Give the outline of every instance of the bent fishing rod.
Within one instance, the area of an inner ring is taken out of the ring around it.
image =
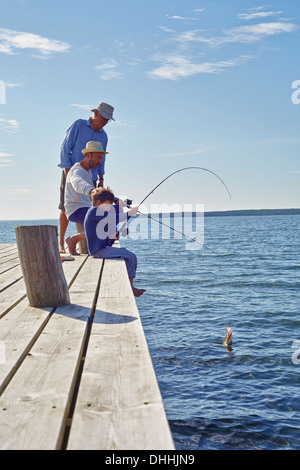
[[[138,207],[143,204],[150,195],[154,193],[154,191],[166,181],[174,175],[180,172],[187,170],[200,170],[208,172],[212,174],[218,178],[225,187],[231,200],[231,195],[229,190],[224,181],[217,174],[210,170],[203,167],[193,166],[191,167],[185,167],[175,171],[170,174],[166,177],[149,192],[146,196],[140,203]],[[182,232],[177,230],[170,226],[152,217],[151,215],[142,213],[141,211],[137,211],[142,215],[147,217],[171,229],[175,232],[177,232],[189,239],[197,243],[195,240],[188,237]],[[132,205],[132,201],[127,199],[125,202],[128,209]],[[122,226],[120,232],[121,234],[127,224],[127,220]],[[220,255],[210,248],[205,247],[214,253]]]
[[[200,170],[208,172],[212,174],[218,178],[225,187],[229,195],[229,196],[231,200],[231,195],[228,188],[224,182],[217,174],[210,170],[205,168],[196,166],[191,166],[193,167],[187,167],[177,170],[170,174],[165,178],[148,193],[144,199],[140,202],[139,206],[144,203],[147,198],[160,186],[168,179],[174,175],[180,172],[187,170]]]

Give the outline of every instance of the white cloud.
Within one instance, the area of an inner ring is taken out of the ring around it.
[[[63,52],[67,52],[71,47],[68,43],[60,41],[54,39],[50,39],[35,34],[24,32],[20,32],[8,29],[0,28],[0,52],[8,54],[14,54],[20,52],[20,50],[30,49],[37,50],[44,56],[49,55],[55,53]]]
[[[243,43],[254,42],[261,40],[269,36],[272,36],[284,33],[291,33],[297,30],[298,26],[292,23],[278,22],[270,22],[268,23],[262,23],[249,26],[244,26],[233,28],[229,30],[225,31],[226,37],[220,39],[220,43],[225,42],[239,42]]]
[[[116,59],[112,59],[108,58],[110,59],[104,59],[102,64],[101,65],[97,65],[94,67],[98,70],[103,70],[112,69],[118,66]]]
[[[212,47],[234,42],[239,43],[251,43],[256,42],[268,37],[285,33],[291,33],[297,30],[299,28],[296,24],[284,22],[271,22],[267,23],[261,23],[253,25],[236,27],[223,31],[224,35],[217,37],[209,37],[203,35],[203,31],[197,30],[193,30],[182,33],[176,38],[177,41],[184,42],[198,42],[205,43]]]
[[[114,70],[118,65],[117,61],[114,59],[109,59],[104,59],[103,63],[95,66],[95,69],[100,71],[99,77],[103,80],[108,80],[122,77],[123,73],[116,71],[118,70]]]
[[[268,12],[263,12],[259,11],[261,12],[248,13],[242,14],[238,14],[238,18],[244,20],[249,20],[258,19],[275,16],[282,14],[282,12],[280,11],[276,12],[272,11]]]
[[[25,196],[33,194],[35,192],[31,189],[25,188],[16,188],[14,189],[6,189],[5,192],[7,199],[8,200],[23,200]]]
[[[190,156],[197,155],[213,150],[209,148],[206,149],[198,149],[193,151],[189,151],[185,152],[186,151],[180,152],[176,152],[164,154],[160,154],[156,156],[158,157],[169,157],[186,156]]]
[[[259,22],[255,24],[244,24],[215,32],[211,30],[199,29],[192,29],[184,31],[176,31],[176,28],[171,29],[161,26],[159,28],[170,35],[165,42],[161,41],[159,45],[160,49],[163,45],[176,45],[173,51],[163,52],[151,57],[151,59],[160,62],[160,65],[147,73],[150,78],[175,80],[200,73],[218,73],[222,72],[228,68],[239,65],[246,60],[253,59],[258,53],[246,53],[240,52],[239,58],[229,59],[225,57],[214,57],[209,59],[210,50],[217,48],[220,50],[228,44],[234,43],[242,46],[244,44],[255,44],[278,35],[294,33],[299,27],[290,20],[281,18],[277,21],[263,22]],[[282,11],[266,11],[266,7],[258,6],[257,7],[248,9],[246,13],[238,15],[239,19],[246,20],[273,17],[280,15]],[[169,19],[176,19],[181,20],[192,19],[182,16],[169,16]],[[202,8],[192,10],[192,14],[197,14],[205,10]],[[206,57],[205,61],[200,62],[200,57]]]
[[[178,16],[176,15],[172,16],[166,15],[169,19],[182,20],[194,20],[192,21],[196,20],[196,18],[186,17]]]
[[[15,155],[6,152],[0,151],[0,167],[8,167],[13,166],[15,165],[12,158]]]
[[[103,80],[110,80],[120,78],[124,75],[122,73],[114,70],[106,70],[99,74],[99,77]]]
[[[148,72],[148,76],[155,79],[166,79],[175,80],[201,73],[216,74],[221,72],[230,67],[236,66],[249,59],[249,56],[242,56],[242,57],[229,60],[211,61],[196,63],[184,56],[180,55],[172,55],[166,56],[158,55],[153,58],[163,63],[162,65]]]
[[[16,133],[19,129],[19,123],[17,120],[13,119],[7,119],[0,117],[0,129],[6,130],[10,133]]]
[[[71,106],[77,107],[84,110],[89,110],[90,112],[91,108],[92,110],[94,106],[87,104],[71,104]]]
[[[21,83],[5,82],[6,87],[8,88],[12,88],[22,86]]]
[[[164,26],[159,26],[159,28],[163,31],[167,33],[173,33],[176,32],[172,29],[168,28]]]
[[[9,44],[1,44],[0,42],[0,53],[3,53],[12,55],[13,53],[13,52]],[[0,39],[1,41],[1,37]]]

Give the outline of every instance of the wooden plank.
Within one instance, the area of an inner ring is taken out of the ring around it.
[[[100,292],[96,309],[74,414],[67,449],[140,449],[174,449],[174,446],[153,367],[136,303],[130,286],[124,261],[118,260],[106,260],[101,281]]]
[[[2,287],[0,290],[1,295],[0,300],[0,319],[25,298],[26,294],[26,290],[24,282],[22,275],[22,271],[19,265],[12,269],[11,269],[1,276],[0,277],[0,287]],[[69,284],[73,275],[74,275],[86,258],[86,256],[82,255],[84,256],[74,258],[74,261],[63,262],[63,268],[66,279]]]
[[[1,291],[0,304],[0,319],[3,317],[23,300],[26,298],[26,291],[24,283],[22,278],[17,282],[15,282],[2,292]]]
[[[18,265],[13,268],[8,271],[7,271],[5,275],[0,276],[0,293],[10,286],[15,282],[19,280],[23,277],[22,272],[20,265]]]
[[[5,273],[9,270],[20,264],[19,261],[18,255],[14,255],[14,257],[4,262],[0,265],[0,275],[4,274]]]
[[[0,256],[0,265],[4,262],[10,260],[11,258],[15,258],[18,253],[16,249],[14,249],[9,252],[1,253]]]
[[[81,354],[86,334],[87,322],[90,316],[94,294],[96,289],[101,261],[88,258],[72,285],[70,291],[71,305],[60,307],[53,313],[42,333],[37,340],[26,358],[1,397],[0,402],[0,409],[1,417],[0,421],[1,449],[53,449],[60,446],[63,435],[78,370],[81,363]]]
[[[4,389],[30,349],[36,338],[49,318],[51,308],[44,309],[32,308],[28,305],[28,300],[26,299],[24,283],[20,281],[3,292],[1,296],[0,335],[0,341],[4,342],[6,351],[6,362],[0,366],[0,391]],[[80,255],[75,261],[63,263],[66,280],[70,284],[77,271],[87,258]]]
[[[15,245],[11,247],[4,250],[0,252],[0,264],[1,264],[11,258],[14,258],[19,255],[18,254],[17,246]]]
[[[10,250],[12,248],[16,247],[16,244],[11,244],[11,243],[9,244],[0,244],[0,255],[8,250]]]

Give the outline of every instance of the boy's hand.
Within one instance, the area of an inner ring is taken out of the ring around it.
[[[135,207],[129,210],[128,214],[131,216],[136,215],[137,211],[138,213],[139,206],[138,206],[136,207]]]

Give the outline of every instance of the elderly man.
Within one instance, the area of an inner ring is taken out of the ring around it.
[[[114,108],[107,103],[101,102],[97,107],[91,110],[95,114],[87,120],[80,119],[74,122],[68,130],[61,147],[61,161],[58,166],[63,169],[60,188],[60,202],[59,207],[60,211],[59,224],[59,247],[61,252],[64,253],[64,239],[68,224],[68,219],[65,213],[64,198],[66,177],[71,167],[76,163],[82,160],[82,150],[85,146],[86,142],[91,141],[100,141],[105,152],[107,146],[108,138],[107,134],[104,130],[104,126],[111,120],[114,120],[113,115]],[[105,156],[98,168],[92,169],[93,181],[94,187],[103,187],[104,182]]]
[[[83,224],[86,213],[91,206],[91,193],[95,187],[93,181],[93,175],[92,171],[98,168],[98,166],[102,163],[105,156],[108,152],[104,150],[101,142],[93,141],[88,141],[86,147],[81,151],[84,156],[83,160],[74,164],[69,171],[67,175],[65,189],[65,201],[64,201],[66,216],[68,221]],[[71,255],[77,255],[76,246],[79,241],[86,239],[85,232],[82,232],[67,238],[65,240]]]

